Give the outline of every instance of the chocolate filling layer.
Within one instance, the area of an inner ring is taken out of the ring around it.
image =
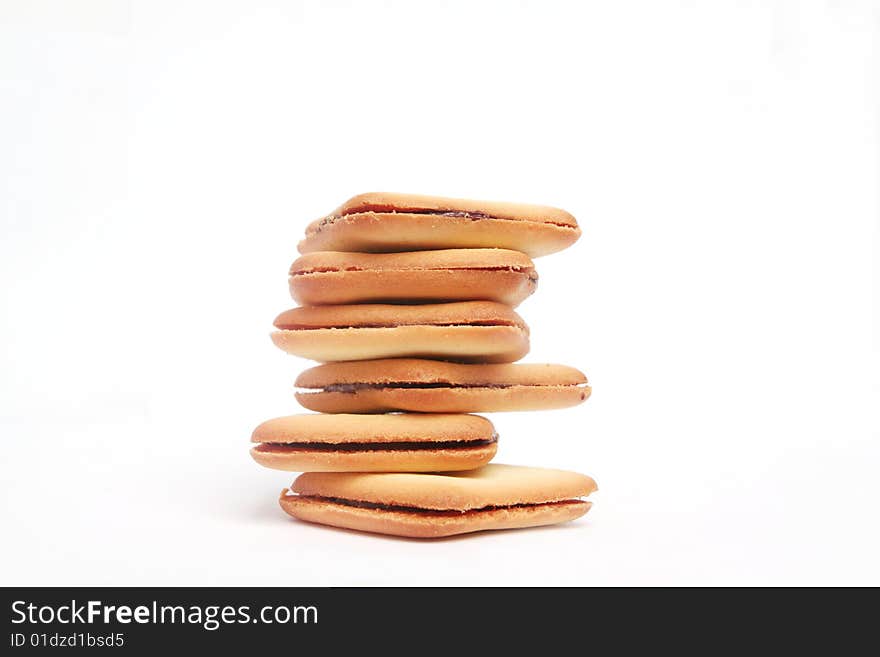
[[[305,443],[301,442],[281,443],[261,443],[256,449],[262,452],[284,453],[290,451],[339,452],[411,451],[415,450],[464,449],[491,445],[497,442],[497,438],[483,440],[439,441],[435,442],[423,441],[406,441],[362,443]]]
[[[384,271],[402,272],[435,271],[508,271],[527,274],[531,280],[537,280],[537,275],[534,269],[514,266],[441,266],[432,267],[410,268],[402,268],[396,269],[392,267]],[[322,267],[312,267],[305,270],[289,270],[289,276],[304,276],[325,273],[375,271],[377,270],[366,267],[346,266],[326,266]]]
[[[450,509],[433,509],[400,505],[379,504],[369,502],[332,497],[300,495],[300,499],[312,500],[371,510],[408,513],[430,516],[459,516],[467,514],[475,514],[503,509],[534,508],[583,504],[584,500],[574,499],[564,500],[541,503],[525,503],[506,505],[491,505],[478,508],[462,510]]]
[[[433,209],[411,208],[395,207],[376,205],[361,206],[345,212],[341,215],[332,215],[326,218],[324,221],[337,219],[343,216],[353,215],[370,212],[398,214],[396,213],[427,215],[434,215],[461,218],[466,218],[474,220],[485,219],[496,219],[501,220],[505,218],[495,216],[479,211],[464,211]]]
[[[482,212],[474,211],[452,211],[430,210],[420,210],[414,213],[420,214],[433,215],[438,215],[450,217],[465,218],[477,220],[478,219],[497,219],[499,218]]]
[[[323,392],[332,392],[353,393],[360,390],[377,389],[432,389],[455,388],[487,388],[500,389],[512,387],[511,385],[495,384],[456,384],[437,382],[439,383],[399,382],[390,382],[386,383],[359,383],[331,384],[323,387]]]
[[[499,320],[489,320],[479,321],[464,323],[453,322],[449,323],[415,322],[413,323],[397,323],[355,324],[329,324],[322,326],[316,326],[291,323],[282,324],[275,327],[284,330],[315,330],[333,328],[397,328],[407,326],[457,327],[471,327],[504,326],[516,327],[521,328],[516,324]]]
[[[507,217],[494,216],[480,211],[464,211],[416,208],[395,207],[376,205],[367,205],[347,210],[341,215],[331,215],[323,218],[315,228],[315,232],[319,231],[326,226],[343,217],[365,213],[375,213],[431,215],[478,220],[487,219],[505,221],[531,221],[526,219],[518,219]],[[572,225],[559,222],[541,222],[564,228],[574,229]]]
[[[561,387],[581,389],[580,398],[583,402],[587,397],[589,387],[587,383],[577,384],[550,384],[549,386],[522,384],[462,384],[440,383],[396,382],[386,383],[355,383],[331,384],[321,387],[298,387],[296,393],[305,395],[325,393],[332,393],[355,394],[363,390],[373,390],[377,391],[399,389],[425,390],[432,389],[503,389],[516,387],[523,388]]]

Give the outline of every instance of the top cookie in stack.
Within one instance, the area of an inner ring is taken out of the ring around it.
[[[299,252],[305,254],[317,251],[339,251],[373,253],[470,248],[498,248],[515,250],[536,257],[560,251],[574,243],[580,237],[580,230],[574,217],[563,210],[546,206],[490,201],[479,201],[428,196],[388,193],[369,193],[353,197],[329,215],[311,223],[306,230],[306,237],[299,245]]]
[[[338,496],[293,495],[282,494],[282,507],[296,517],[356,528],[397,527],[385,533],[407,533],[408,527],[424,536],[452,533],[451,524],[433,522],[423,509],[405,511],[399,523],[372,522],[372,517],[401,511],[368,498],[346,501],[347,473],[473,472],[490,489],[501,478],[511,514],[493,502],[493,520],[453,525],[461,530],[544,524],[582,515],[590,504],[559,507],[572,491],[537,502],[517,488],[517,481],[558,481],[572,474],[526,468],[477,472],[496,455],[497,437],[490,421],[466,413],[560,408],[583,402],[591,392],[585,376],[576,369],[559,365],[513,364],[529,352],[529,329],[514,308],[535,291],[538,278],[531,257],[556,252],[574,243],[581,233],[573,216],[562,210],[543,206],[382,193],[357,195],[326,217],[310,223],[288,276],[291,296],[302,306],[281,312],[274,321],[273,342],[284,351],[323,363],[300,374],[296,398],[305,408],[327,414],[290,416],[264,422],[254,433],[252,455],[260,464],[280,470],[343,473],[330,481],[341,486]],[[386,479],[379,473],[376,481],[419,486],[428,481],[453,486],[453,479]],[[576,490],[590,491],[592,479],[580,478]],[[416,524],[406,513],[421,513]],[[472,507],[467,505],[450,509],[460,513]]]

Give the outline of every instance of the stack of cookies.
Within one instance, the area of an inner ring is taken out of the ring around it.
[[[559,209],[540,206],[397,194],[357,195],[329,215],[309,225],[289,274],[290,295],[301,305],[277,316],[272,341],[286,352],[323,363],[301,373],[296,382],[298,403],[314,413],[275,418],[256,427],[251,456],[264,467],[303,473],[281,495],[280,506],[294,518],[345,528],[411,537],[435,537],[484,530],[538,526],[571,520],[587,513],[591,504],[583,499],[597,488],[593,479],[573,472],[489,463],[496,454],[498,437],[490,420],[470,413],[555,409],[580,404],[591,394],[587,379],[579,370],[561,365],[515,363],[529,351],[529,329],[514,308],[534,292],[538,278],[531,257],[556,252],[574,243],[581,233],[573,216]]]

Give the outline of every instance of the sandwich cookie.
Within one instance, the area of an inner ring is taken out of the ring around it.
[[[521,317],[507,306],[499,303],[478,301],[417,305],[382,305],[378,304],[298,307],[280,314],[273,322],[277,330],[270,335],[276,346],[291,354],[323,362],[405,357],[435,358],[467,362],[485,362],[494,363],[513,362],[523,357],[529,351],[529,331]]]
[[[300,305],[337,305],[371,302],[410,302],[488,300],[516,306],[534,292],[538,278],[532,260],[522,253],[504,249],[450,249],[435,251],[379,254],[335,252],[316,252],[301,256],[289,268],[289,287],[291,295]]]
[[[453,248],[501,247],[521,251],[534,257],[559,251],[574,243],[582,234],[574,217],[563,210],[546,206],[389,193],[370,193],[355,196],[329,215],[311,223],[306,229],[306,237],[299,245],[300,253],[324,251],[393,252]]]
[[[251,449],[251,455],[261,465],[279,470],[317,472],[398,472],[453,471],[471,469],[486,465],[497,451],[497,435],[490,421],[479,416],[434,414],[338,415],[305,414],[272,419],[258,426],[253,433],[252,442],[260,443]]]
[[[547,364],[466,364],[414,359],[384,359],[323,364],[302,372],[296,380],[296,399],[307,409],[324,413],[377,413],[394,411],[457,413],[536,410],[560,408],[577,405],[589,397],[591,390],[585,375],[572,367]]]
[[[430,538],[485,530],[521,528],[565,522],[583,516],[592,505],[582,498],[597,490],[594,480],[587,476],[567,471],[506,465],[491,464],[475,470],[429,474],[396,473],[306,473],[297,478],[289,490],[283,490],[279,502],[285,512],[297,519],[344,528],[407,537]]]

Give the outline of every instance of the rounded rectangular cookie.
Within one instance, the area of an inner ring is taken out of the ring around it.
[[[393,411],[440,413],[459,413],[538,410],[561,408],[580,404],[590,396],[591,390],[585,375],[573,367],[551,364],[464,364],[421,359],[400,358],[323,364],[302,372],[296,380],[296,398],[304,408],[324,413],[379,413]]]
[[[507,306],[494,302],[455,302],[444,304],[403,305],[381,304],[299,307],[281,313],[274,321],[276,330],[271,336],[276,346],[289,353],[323,362],[408,357],[443,359],[465,362],[511,362],[522,358],[529,350],[529,331],[521,317]]]
[[[498,437],[491,422],[479,416],[451,414],[413,414],[347,415],[302,414],[271,419],[259,425],[253,432],[252,442],[257,443],[251,450],[252,458],[263,466],[280,470],[310,472],[413,472],[472,469],[487,464],[496,453]]]
[[[548,206],[394,193],[369,193],[355,196],[330,214],[313,222],[307,227],[305,239],[299,244],[299,252],[330,251],[389,252],[457,248],[474,248],[497,247],[520,251],[534,257],[559,251],[574,243],[582,234],[575,218],[566,211]]]
[[[538,278],[532,260],[520,252],[501,249],[453,249],[426,252],[380,254],[340,252],[319,252],[303,255],[290,265],[289,287],[292,298],[302,305],[338,305],[368,303],[413,303],[481,300],[498,302],[514,307],[534,292]]]
[[[297,478],[289,490],[283,491],[279,501],[285,512],[298,519],[345,528],[409,537],[437,537],[476,531],[536,526],[571,520],[586,513],[592,504],[582,499],[597,489],[595,481],[584,475],[567,471],[496,464],[491,464],[475,470],[424,474],[402,473],[306,473]]]

